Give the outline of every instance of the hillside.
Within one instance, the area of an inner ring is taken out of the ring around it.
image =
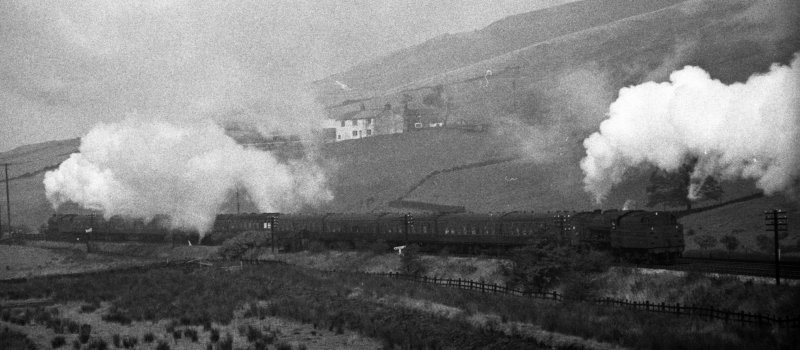
[[[483,29],[468,33],[445,34],[420,44],[372,61],[360,64],[345,72],[334,75],[316,83],[323,90],[330,88],[341,91],[336,81],[343,82],[353,89],[364,92],[383,91],[491,58],[506,53],[561,36],[610,23],[624,18],[654,11],[682,1],[678,0],[663,1],[659,0],[630,1],[626,0],[596,0],[575,2],[509,17],[492,24]]]
[[[773,62],[787,63],[800,48],[800,3],[788,0],[777,0],[763,4],[740,1],[705,0],[681,3],[617,19],[611,22],[546,38],[505,52],[477,39],[462,39],[481,49],[454,50],[442,55],[440,45],[420,45],[390,56],[402,61],[387,63],[383,66],[356,67],[345,74],[381,81],[380,86],[374,84],[363,94],[317,85],[321,100],[327,104],[331,114],[341,113],[362,102],[369,108],[380,108],[385,104],[400,105],[409,97],[414,105],[423,103],[424,97],[438,90],[446,102],[449,122],[499,122],[507,119],[520,120],[528,124],[548,126],[565,124],[571,129],[594,131],[620,88],[650,80],[663,81],[672,71],[687,65],[698,65],[723,82],[743,81],[753,73],[766,71]],[[558,7],[513,17],[514,26],[526,28],[535,24],[520,25],[520,21],[528,20],[541,23],[536,16],[543,11],[555,11]],[[494,55],[470,61],[474,51],[483,51],[484,47]],[[448,62],[453,66],[438,72],[433,68],[438,58]],[[488,32],[493,28],[502,28],[507,18],[476,33]],[[501,31],[509,36],[528,36],[523,32]],[[602,19],[582,18],[581,23],[597,23]],[[586,1],[563,6],[588,6]],[[456,36],[465,38],[478,34],[470,33]],[[612,2],[618,7],[629,2]],[[600,11],[596,15],[602,18],[604,12]],[[415,75],[415,70],[427,73]]]

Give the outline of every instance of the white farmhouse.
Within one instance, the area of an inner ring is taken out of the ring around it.
[[[324,126],[328,139],[333,138],[334,142],[370,137],[375,135],[375,122],[376,116],[374,111],[362,110],[358,110],[345,113],[335,118],[326,120]]]

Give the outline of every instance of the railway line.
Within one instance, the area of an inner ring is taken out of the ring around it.
[[[712,273],[729,274],[760,277],[775,277],[775,265],[773,262],[754,260],[727,259],[705,258],[691,257],[693,258],[679,258],[674,265],[641,265],[637,267],[664,269],[669,270],[706,273]],[[800,279],[800,262],[796,261],[780,261],[780,275],[781,279]]]

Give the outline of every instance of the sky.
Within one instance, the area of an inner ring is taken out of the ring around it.
[[[566,0],[499,0],[430,0],[377,2],[366,0],[304,1],[238,1],[234,2],[165,0],[123,1],[99,0],[44,2],[4,0],[0,5],[0,152],[27,144],[82,136],[96,124],[121,121],[132,116],[160,119],[194,119],[237,120],[276,125],[303,124],[321,116],[306,84],[362,62],[443,34],[475,30],[507,16],[570,1]]]

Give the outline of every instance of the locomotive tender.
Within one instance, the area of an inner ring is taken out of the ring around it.
[[[337,244],[353,245],[381,241],[391,245],[417,244],[425,251],[437,251],[445,248],[454,252],[479,253],[500,253],[515,248],[535,244],[545,239],[553,239],[564,244],[589,246],[611,252],[617,256],[633,260],[673,260],[681,255],[684,248],[683,228],[674,215],[668,212],[600,210],[579,213],[559,212],[536,213],[532,212],[484,213],[430,213],[413,215],[390,213],[372,214],[287,214],[271,213],[221,214],[217,216],[212,232],[203,237],[202,244],[217,244],[243,231],[261,231],[273,238],[278,246],[301,248],[315,241],[330,245]],[[74,238],[114,241],[175,242],[198,241],[197,233],[185,232],[163,228],[163,218],[157,218],[149,223],[112,218],[108,221],[93,217],[76,215],[54,215],[48,223],[50,235],[66,235]]]

